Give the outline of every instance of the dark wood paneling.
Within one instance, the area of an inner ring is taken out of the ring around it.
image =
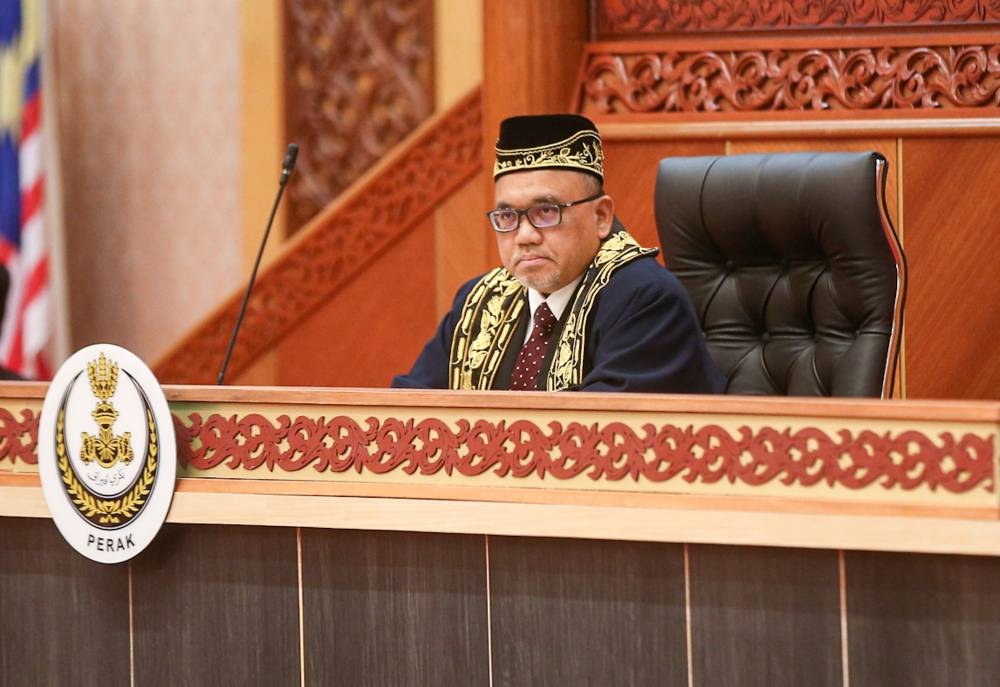
[[[144,687],[190,685],[297,685],[300,679],[296,536],[295,529],[238,526],[167,525],[151,546],[133,562],[133,583],[135,684]]]
[[[7,687],[50,685],[104,686],[129,684],[129,646],[128,565],[108,566],[88,560],[72,549],[61,536],[51,520],[14,518],[0,518],[0,685]]]
[[[842,672],[838,559],[835,551],[717,546],[691,546],[689,550],[691,587],[691,621],[694,685],[721,687],[842,686]]]
[[[312,685],[350,685],[356,687],[454,686],[485,685],[489,684],[486,591],[485,543],[482,537],[417,533],[317,530],[302,530],[303,565],[306,683]]]
[[[495,687],[647,685],[687,686],[683,547],[676,545],[628,542],[489,537],[493,680]]]
[[[903,146],[904,247],[909,260],[909,286],[905,333],[906,390],[908,398],[1000,398],[1000,349],[995,342],[1000,326],[1000,284],[996,267],[1000,259],[997,220],[1000,215],[1000,194],[995,191],[1000,172],[1000,138],[905,140]]]
[[[943,685],[996,685],[1000,667],[1000,558],[857,552],[846,552],[850,681],[851,685],[906,685],[910,687],[937,687]]]
[[[656,177],[659,161],[665,157],[678,156],[725,155],[725,141],[674,142],[670,141],[605,141],[605,188],[615,201],[616,214],[633,236],[644,246],[656,247],[660,245],[656,229],[653,204]]]

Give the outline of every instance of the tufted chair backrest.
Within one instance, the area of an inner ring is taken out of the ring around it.
[[[877,153],[791,153],[710,157],[666,158],[660,162],[655,193],[656,221],[667,267],[683,282],[698,312],[712,357],[729,380],[727,394],[817,396],[889,396],[893,382],[905,291],[905,259],[884,204],[887,161]]]

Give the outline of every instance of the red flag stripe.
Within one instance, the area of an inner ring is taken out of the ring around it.
[[[43,179],[39,178],[37,182],[30,187],[22,191],[21,198],[21,219],[22,227],[40,210],[43,196]]]
[[[52,371],[46,359],[46,355],[45,351],[40,351],[35,358],[35,365],[36,377],[39,379],[51,379],[52,375]]]
[[[22,112],[21,139],[25,140],[35,133],[39,128],[40,121],[41,101],[40,93],[24,103]]]
[[[13,328],[10,351],[5,364],[9,369],[18,370],[23,370],[25,365],[24,348],[24,317],[27,309],[39,294],[47,289],[48,271],[48,263],[47,256],[43,256],[31,270],[26,279]]]
[[[48,259],[47,255],[43,255],[35,265],[31,266],[31,270],[26,279],[24,284],[21,301],[18,314],[18,319],[21,320],[25,311],[40,293],[47,289],[48,277]]]

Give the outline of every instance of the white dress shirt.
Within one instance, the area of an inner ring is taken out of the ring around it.
[[[546,296],[534,289],[528,288],[528,298],[530,315],[524,339],[521,343],[521,347],[528,340],[534,327],[534,315],[537,308],[542,302],[546,303],[557,321],[560,320],[577,286],[583,278],[582,274],[569,284]]]

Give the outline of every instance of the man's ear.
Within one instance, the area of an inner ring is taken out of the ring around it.
[[[597,220],[598,232],[599,238],[603,240],[610,235],[614,221],[614,201],[610,196],[605,195],[594,202],[595,214]]]

